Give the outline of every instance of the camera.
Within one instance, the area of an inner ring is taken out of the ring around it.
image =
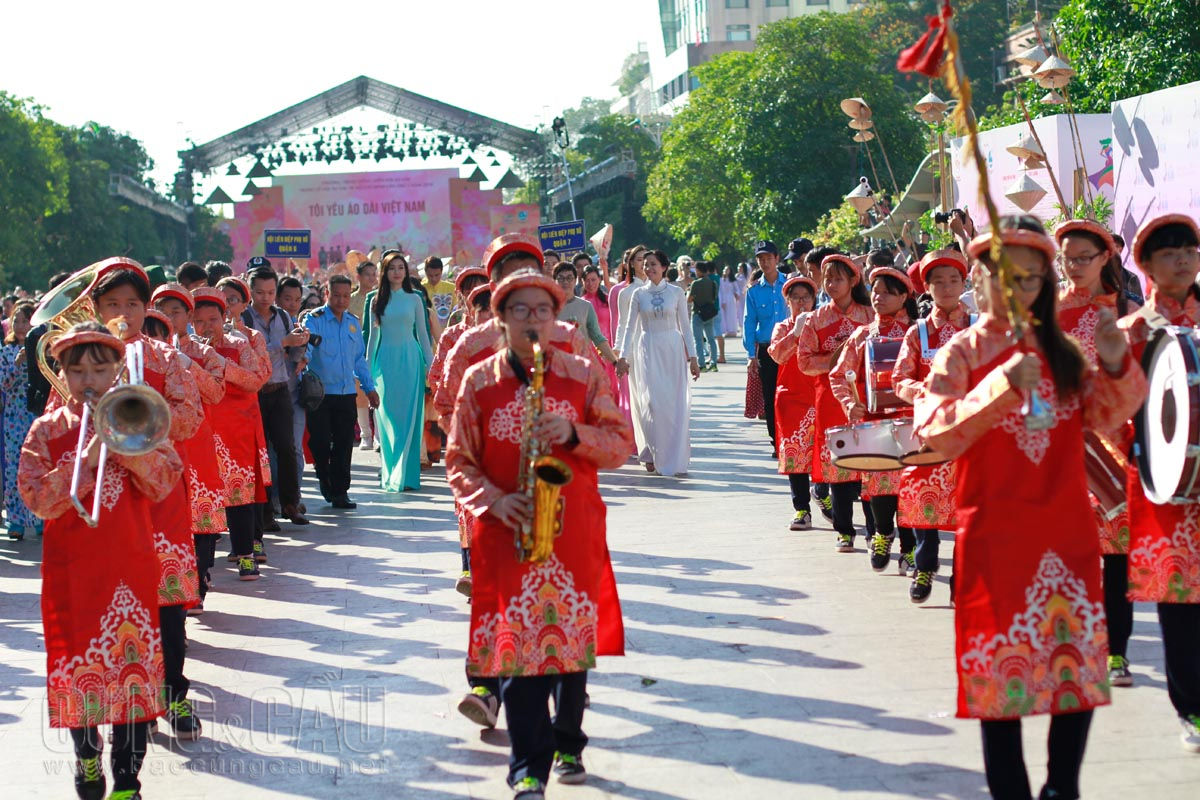
[[[309,334],[308,344],[315,346],[319,346],[323,340],[321,335],[313,333]]]
[[[956,215],[965,217],[964,212],[960,209],[955,208],[950,210],[949,212],[935,212],[934,217],[935,224],[940,225],[948,225],[953,217]]]

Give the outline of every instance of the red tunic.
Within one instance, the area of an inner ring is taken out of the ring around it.
[[[1091,364],[1098,365],[1095,344],[1095,327],[1099,320],[1099,310],[1106,307],[1116,315],[1116,303],[1117,297],[1116,293],[1092,297],[1090,293],[1060,288],[1058,303],[1058,320],[1063,331],[1076,340]],[[1097,499],[1089,491],[1089,496],[1095,513],[1103,554],[1122,554],[1127,552],[1130,531],[1128,508],[1112,520],[1107,519]],[[1132,439],[1132,425],[1124,424],[1112,431],[1095,433],[1112,444],[1113,448],[1128,452]],[[1129,301],[1132,308],[1138,307],[1136,303]]]
[[[179,480],[182,461],[167,442],[148,454],[130,459],[110,453],[106,466],[98,528],[89,528],[72,508],[69,492],[79,431],[81,406],[73,401],[36,419],[22,447],[18,485],[24,503],[45,522],[42,562],[42,611],[47,657],[47,695],[50,727],[82,727],[151,719],[163,714],[163,662],[157,613],[160,570],[152,537],[151,503],[162,499]],[[96,473],[84,467],[79,491],[85,507],[91,508]]]
[[[804,374],[796,357],[798,327],[804,323],[800,316],[778,323],[773,332],[768,352],[779,366],[774,402],[779,474],[807,474],[811,470],[815,430],[815,391],[817,380],[814,376]]]
[[[1131,460],[1127,490],[1130,525],[1129,550],[1129,598],[1135,602],[1200,603],[1200,503],[1156,505],[1147,499],[1142,489],[1135,460]],[[1146,305],[1176,325],[1200,328],[1200,303],[1190,293],[1183,305],[1167,297],[1159,296],[1152,287]],[[1118,322],[1125,329],[1136,357],[1140,359],[1151,332],[1149,325],[1140,314],[1130,314]]]
[[[228,527],[224,507],[225,487],[217,457],[211,416],[212,410],[223,399],[225,391],[225,360],[213,349],[189,336],[180,340],[179,350],[191,359],[190,371],[197,384],[204,411],[204,416],[195,435],[179,444],[179,451],[185,463],[184,474],[191,514],[191,529],[193,534],[219,534]]]
[[[541,564],[517,563],[513,531],[487,512],[504,495],[516,491],[524,406],[524,387],[503,353],[494,355],[467,371],[452,424],[446,456],[449,481],[459,502],[478,519],[472,547],[473,586],[470,641],[467,658],[467,674],[481,676],[512,675],[528,676],[582,671],[594,667],[596,655],[621,655],[624,651],[623,624],[606,541],[605,508],[597,486],[597,469],[619,467],[633,446],[632,428],[616,405],[604,375],[584,358],[549,349],[546,354],[544,411],[572,420],[580,443],[572,449],[556,445],[550,453],[568,463],[574,479],[562,489],[562,529],[554,543],[553,555]]]
[[[160,564],[159,605],[191,605],[200,602],[197,564],[191,534],[191,515],[185,480],[178,480],[168,495],[151,507],[151,516],[155,525],[154,541]],[[166,399],[171,413],[170,440],[182,459],[183,451],[181,443],[194,436],[204,418],[199,392],[195,380],[174,348],[157,340],[141,335],[126,342],[127,348],[136,341],[143,344],[145,382]]]
[[[837,361],[829,375],[830,388],[847,418],[855,403],[856,395],[864,404],[866,399],[866,376],[869,366],[865,364],[867,340],[877,338],[903,338],[911,323],[905,311],[901,310],[898,315],[891,317],[881,317],[876,314],[873,322],[854,331],[843,348]],[[881,496],[898,495],[902,470],[887,471],[870,471],[862,473],[863,484],[861,494],[863,499]],[[897,407],[878,413],[867,413],[863,421],[870,421],[911,416],[912,410],[907,407]],[[853,392],[847,375],[848,371],[855,371],[855,379]]]
[[[911,528],[953,530],[956,524],[954,498],[956,482],[954,462],[949,461],[935,466],[906,467],[901,475],[897,525]],[[898,397],[913,405],[924,392],[924,382],[935,354],[956,333],[970,325],[970,312],[961,302],[957,309],[949,314],[936,307],[924,321],[927,329],[928,351],[922,349],[919,325],[913,325],[906,334],[893,369],[893,387]]]
[[[259,473],[262,466],[257,451],[266,445],[256,393],[267,378],[255,349],[248,340],[224,333],[211,344],[226,361],[224,396],[218,405],[210,409],[209,416],[213,423],[214,442],[224,485],[223,506],[238,506],[256,502],[256,490],[262,479]]]
[[[1083,428],[1109,429],[1130,416],[1146,392],[1146,382],[1139,367],[1127,357],[1119,378],[1089,366],[1081,392],[1060,400],[1044,358],[1039,392],[1054,413],[1054,427],[1040,431],[1027,430],[1021,411],[1023,395],[1012,388],[1001,369],[1017,349],[1006,321],[988,316],[956,335],[936,354],[927,383],[927,394],[916,403],[917,432],[933,447],[958,461],[955,616],[959,717],[1007,719],[1038,713],[1068,713],[1109,703],[1107,672],[1108,640],[1099,571],[1100,551],[1083,468]],[[1031,331],[1022,345],[1027,352],[1041,354]]]
[[[838,349],[857,328],[867,324],[872,320],[874,313],[871,307],[852,303],[843,313],[832,301],[809,314],[802,325],[797,344],[797,356],[801,369],[805,374],[817,376],[814,404],[816,408],[814,451],[817,456],[812,462],[812,479],[818,483],[839,483],[860,481],[859,473],[841,469],[833,465],[830,451],[826,445],[826,432],[829,428],[847,424],[845,412],[831,391],[829,373],[838,354]]]

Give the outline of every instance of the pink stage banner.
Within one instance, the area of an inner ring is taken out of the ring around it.
[[[446,169],[276,177],[272,187],[248,202],[237,204],[231,234],[236,268],[263,250],[263,231],[267,228],[311,229],[313,258],[310,267],[328,267],[343,260],[346,251],[396,247],[420,259],[429,254],[448,255],[452,252],[450,182],[458,177],[458,169]]]

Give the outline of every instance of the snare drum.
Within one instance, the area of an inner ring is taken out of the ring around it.
[[[862,423],[829,428],[826,432],[826,443],[831,453],[833,463],[840,468],[855,471],[889,471],[902,469],[903,465],[900,460],[901,446],[896,430],[897,420],[876,420]]]
[[[869,414],[879,414],[889,409],[907,405],[894,394],[892,379],[892,372],[903,341],[903,338],[872,338],[867,340],[865,347],[866,373],[865,379],[866,389],[866,404]]]
[[[900,463],[905,466],[931,466],[944,463],[950,459],[925,445],[915,434],[914,423],[911,418],[894,420],[895,432],[900,446]]]
[[[1152,502],[1157,504],[1194,502],[1200,499],[1200,358],[1194,329],[1175,326],[1165,326],[1154,331],[1145,347],[1142,363],[1149,385],[1148,399],[1135,417],[1136,439],[1134,454],[1145,495]]]

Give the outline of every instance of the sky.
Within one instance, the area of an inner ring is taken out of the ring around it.
[[[72,0],[46,0],[30,3],[4,3],[5,42],[0,48],[0,90],[39,102],[51,119],[73,126],[92,120],[141,139],[156,164],[152,178],[169,185],[188,137],[200,145],[361,74],[529,129],[589,96],[615,99],[622,60],[657,33],[657,0],[336,0],[279,2],[212,0],[201,2],[123,0],[101,3]]]

